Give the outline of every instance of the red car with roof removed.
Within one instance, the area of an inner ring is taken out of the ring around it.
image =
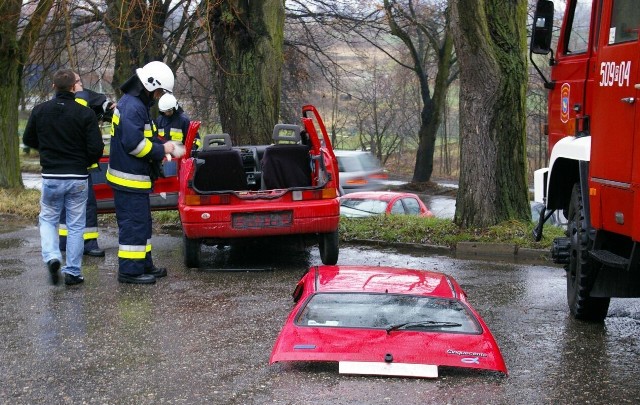
[[[270,364],[278,362],[339,362],[339,373],[352,374],[386,375],[436,378],[440,366],[490,370],[507,374],[507,369],[496,341],[482,318],[469,304],[465,293],[453,278],[443,273],[413,269],[367,266],[314,266],[299,281],[293,294],[295,305],[277,339],[271,353]]]
[[[336,159],[325,127],[315,107],[308,105],[303,107],[302,125],[277,124],[273,132],[273,145],[233,146],[229,134],[212,134],[203,136],[202,147],[195,155],[180,162],[179,177],[179,212],[183,229],[184,254],[185,266],[200,267],[201,244],[226,245],[238,241],[256,238],[282,236],[309,236],[318,241],[321,259],[324,264],[336,264],[338,257],[339,200],[338,195],[339,178]],[[189,133],[185,146],[189,148],[195,134]]]

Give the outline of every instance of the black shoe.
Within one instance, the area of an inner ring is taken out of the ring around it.
[[[152,275],[148,274],[134,275],[130,275],[118,273],[118,281],[122,283],[141,284],[153,284],[156,282],[156,278]]]
[[[161,278],[167,276],[167,269],[162,267],[161,268],[157,267],[153,267],[152,269],[145,269],[144,275],[151,275],[157,278]]]
[[[105,255],[105,249],[95,248],[94,249],[88,250],[84,250],[83,254],[88,256],[97,257],[104,257]]]
[[[74,285],[79,284],[84,282],[84,280],[83,276],[77,276],[65,273],[65,280],[64,278],[65,285]]]
[[[48,271],[49,269],[51,283],[55,285],[58,284],[59,280],[59,270],[61,265],[59,260],[57,259],[52,259],[47,262]]]

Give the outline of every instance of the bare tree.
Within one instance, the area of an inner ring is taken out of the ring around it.
[[[375,59],[368,64],[364,63],[363,66],[369,77],[361,81],[358,86],[354,88],[352,104],[356,106],[346,111],[352,111],[357,121],[360,147],[364,150],[370,150],[382,163],[386,163],[390,155],[398,150],[402,142],[406,142],[411,136],[407,136],[418,123],[415,114],[410,113],[415,110],[412,98],[415,83],[406,80],[405,70],[392,65],[385,68],[379,63]]]
[[[417,131],[419,140],[413,182],[429,181],[433,170],[433,158],[435,141],[446,96],[446,90],[452,76],[455,76],[452,40],[448,30],[448,18],[445,11],[446,2],[442,0],[384,0],[383,7],[375,7],[365,1],[313,1],[289,0],[288,17],[306,22],[306,42],[295,44],[318,63],[327,67],[323,71],[328,77],[337,70],[328,68],[336,60],[325,49],[316,45],[320,42],[326,43],[335,38],[350,46],[356,52],[373,47],[403,67],[410,70],[418,80],[418,86],[422,101],[419,115],[421,119]],[[317,26],[324,27],[323,36],[318,36]],[[317,25],[310,25],[309,20],[315,21]],[[401,40],[390,40],[391,35]],[[340,69],[349,69],[342,64]]]

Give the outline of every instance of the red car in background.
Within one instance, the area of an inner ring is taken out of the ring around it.
[[[339,205],[338,196],[339,178],[337,162],[325,127],[315,106],[303,106],[301,125],[277,124],[273,132],[273,145],[232,145],[229,134],[211,134],[202,136],[202,149],[180,162],[179,175],[179,200],[178,207],[183,230],[184,254],[185,266],[199,268],[201,245],[226,245],[239,241],[257,238],[284,236],[309,237],[319,244],[320,256],[323,264],[335,264],[338,259],[338,245]],[[188,150],[193,139],[191,132],[185,144]]]
[[[153,191],[150,196],[151,210],[173,210],[178,208],[178,190],[179,192],[178,171],[180,166],[180,162],[189,156],[186,155],[181,158],[163,161],[163,172],[165,177],[160,177],[154,183]],[[115,213],[113,191],[110,186],[106,183],[106,176],[109,160],[110,140],[110,136],[103,136],[105,147],[103,156],[99,162],[99,170],[95,170],[90,172],[93,183],[93,188],[96,196],[98,213]],[[186,140],[191,137],[192,144],[200,126],[200,121],[191,121]]]
[[[420,199],[416,194],[401,192],[367,191],[349,193],[340,198],[340,212],[342,216],[355,218],[386,214],[415,215],[423,217],[434,217],[432,213]]]
[[[490,370],[507,374],[507,369],[499,348],[492,334],[480,316],[469,304],[465,293],[452,277],[435,271],[386,267],[362,266],[317,266],[311,268],[299,281],[293,294],[295,304],[273,347],[269,364],[280,362],[339,362],[339,373],[423,377],[437,378],[440,366]]]

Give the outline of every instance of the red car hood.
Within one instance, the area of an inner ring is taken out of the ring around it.
[[[350,374],[391,375],[421,377],[437,377],[437,366],[445,366],[492,370],[507,374],[506,366],[495,340],[482,320],[478,319],[483,329],[483,334],[471,334],[428,332],[409,330],[394,330],[388,333],[383,329],[369,329],[297,326],[289,319],[277,339],[270,358],[270,363],[289,361],[336,361],[340,363],[340,372]]]

